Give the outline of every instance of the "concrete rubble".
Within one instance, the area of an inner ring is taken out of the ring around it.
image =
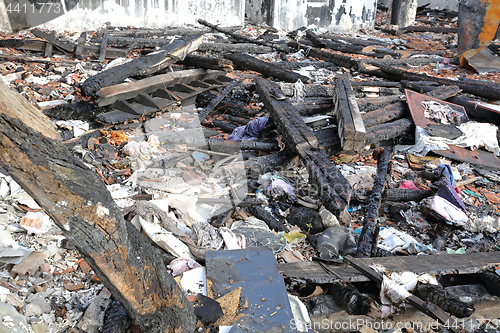
[[[479,70],[458,62],[457,12],[418,7],[415,24],[401,29],[386,24],[387,7],[379,3],[372,27],[348,34],[328,31],[333,26],[287,27],[278,16],[279,28],[246,22],[243,26],[228,28],[200,20],[200,26],[158,29],[106,26],[94,31],[58,32],[32,29],[0,34],[0,81],[35,106],[47,121],[47,138],[57,132],[64,146],[103,181],[126,221],[148,241],[193,307],[199,332],[323,331],[382,332],[403,321],[419,332],[488,332],[499,331],[500,286],[498,252],[500,241],[500,132],[500,76],[494,63]],[[41,202],[28,194],[4,168],[0,168],[0,332],[142,332],[138,323],[134,323],[113,294],[112,281],[102,281],[93,258],[86,257],[55,222]],[[500,41],[495,39],[486,47],[490,57],[499,58]],[[98,212],[106,215],[106,207],[99,207]],[[115,79],[131,70],[124,80]]]

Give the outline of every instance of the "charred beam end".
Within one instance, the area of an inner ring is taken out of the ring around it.
[[[280,67],[280,66],[264,61],[258,59],[249,55],[240,53],[232,53],[230,54],[225,54],[224,57],[225,58],[232,61],[235,65],[246,69],[255,71],[269,77],[273,77],[280,80],[293,83],[299,80],[307,84],[310,80],[308,77]]]
[[[495,272],[497,271],[489,270],[485,270],[479,273],[478,274],[478,275],[483,285],[489,293],[500,297],[500,276]]]
[[[103,283],[122,304],[131,318],[139,325],[144,332],[193,332],[195,328],[195,316],[188,301],[173,278],[167,271],[160,257],[133,225],[125,222],[121,213],[101,179],[70,153],[63,144],[44,137],[39,133],[29,128],[20,121],[0,114],[0,163],[19,184],[40,204],[78,249]]]
[[[329,292],[333,297],[337,305],[343,309],[350,315],[366,315],[371,309],[373,300],[367,295],[361,294],[350,282],[346,281],[341,281],[339,280],[329,285]]]
[[[399,68],[395,68],[387,66],[379,66],[380,70],[386,74],[392,75],[394,79],[413,81],[431,81],[446,85],[455,85],[467,93],[486,98],[496,100],[500,94],[500,84],[489,81],[485,81],[466,79],[454,80],[430,76],[426,74],[421,74],[415,73]]]
[[[448,295],[446,291],[442,286],[438,285],[434,285],[418,282],[414,292],[416,296],[426,301],[428,301],[436,305],[445,311],[459,318],[469,317],[475,310],[474,305],[466,303],[457,298]]]
[[[336,65],[347,68],[351,68],[356,71],[359,67],[361,62],[354,58],[344,55],[322,50],[312,47],[301,44],[297,42],[289,42],[288,45],[293,48],[298,50],[302,49],[305,51],[306,55],[310,56],[329,62],[333,63]]]
[[[356,99],[350,82],[346,79],[335,79],[335,89],[336,93],[334,99],[335,103],[335,113],[338,119],[338,126],[339,138],[341,139],[342,149],[347,150],[362,151],[364,148],[366,140],[366,131]]]
[[[347,211],[352,191],[351,186],[337,168],[319,149],[318,141],[309,127],[305,124],[296,108],[287,99],[283,100],[278,100],[271,96],[270,89],[278,89],[277,85],[267,80],[260,78],[255,79],[257,91],[266,108],[270,113],[273,120],[280,130],[288,147],[299,155],[304,162],[308,171],[311,183],[315,184],[318,189],[323,205],[334,214],[344,223],[350,223],[350,217]]]
[[[116,84],[123,82],[128,77],[146,74],[151,74],[162,69],[167,67],[171,64],[181,59],[188,53],[197,49],[202,41],[202,37],[196,35],[193,39],[177,40],[166,46],[152,53],[142,57],[134,59],[131,61],[103,71],[95,75],[90,77],[82,83],[81,88],[83,93],[88,96],[92,96],[101,88]]]
[[[385,186],[393,149],[392,147],[385,147],[384,150],[378,160],[377,167],[377,172],[374,183],[365,212],[365,217],[363,223],[362,233],[358,239],[358,247],[356,257],[369,257],[371,256],[374,240],[377,235],[377,221],[376,221],[382,197],[382,193]]]

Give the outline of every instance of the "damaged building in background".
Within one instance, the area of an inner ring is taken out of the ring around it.
[[[500,133],[499,1],[421,2],[415,0],[369,1],[110,1],[51,2],[65,14],[58,17],[21,15],[10,0],[0,0],[0,117],[0,331],[33,332],[419,332],[495,332],[500,330]]]

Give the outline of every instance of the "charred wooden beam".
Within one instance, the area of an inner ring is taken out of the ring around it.
[[[260,54],[269,53],[273,52],[273,48],[269,46],[250,44],[252,43],[239,43],[235,44],[231,43],[202,43],[199,48],[200,51],[207,51],[227,53],[233,52],[234,53],[245,53]]]
[[[216,31],[221,32],[230,36],[238,40],[242,40],[243,41],[260,45],[265,46],[271,47],[277,51],[280,52],[286,53],[290,53],[290,50],[288,48],[277,45],[276,44],[258,40],[253,39],[243,35],[229,31],[228,29],[222,28],[221,28],[216,25],[211,24],[205,20],[199,19],[198,22],[199,23],[212,29]]]
[[[415,73],[399,68],[384,66],[380,66],[381,71],[387,74],[392,75],[394,79],[414,81],[432,81],[444,85],[456,85],[465,92],[489,99],[497,99],[500,94],[500,84],[494,82],[478,80],[468,79],[453,80],[435,77],[424,74]]]
[[[326,114],[333,113],[334,109],[334,104],[332,98],[314,98],[308,99],[302,102],[292,103],[297,109],[302,116],[311,116],[317,114]]]
[[[336,92],[334,100],[335,100],[335,113],[337,116],[339,136],[341,140],[342,149],[349,150],[360,151],[364,149],[366,138],[366,130],[357,104],[356,99],[349,80],[345,79],[336,79],[335,82]]]
[[[356,257],[370,257],[372,252],[374,240],[377,238],[377,219],[383,191],[384,190],[391,161],[393,147],[385,147],[377,162],[377,173],[374,180],[374,185],[368,201],[367,207],[365,209],[365,214],[362,231],[357,243],[357,250]]]
[[[311,80],[309,78],[303,75],[284,69],[273,64],[265,61],[263,61],[249,55],[240,53],[233,53],[229,54],[225,54],[224,58],[231,60],[235,65],[239,67],[255,71],[270,77],[273,77],[280,80],[288,82],[295,82],[299,80],[305,83],[309,82]]]
[[[242,163],[252,178],[256,178],[259,176],[268,172],[272,172],[278,166],[282,166],[286,164],[290,160],[295,156],[289,150],[284,150],[274,153],[270,154],[249,159],[243,162]]]
[[[316,48],[312,48],[309,46],[301,44],[297,42],[289,42],[288,45],[293,48],[298,50],[303,49],[309,57],[310,56],[329,62],[330,62],[336,65],[347,68],[353,68],[355,69],[359,67],[359,60],[345,55],[333,53],[328,51],[320,50]]]
[[[193,332],[195,328],[195,317],[190,304],[171,275],[167,271],[161,258],[132,224],[126,222],[102,180],[69,152],[62,144],[42,136],[19,121],[2,114],[0,118],[0,152],[2,156],[0,163],[19,184],[43,207],[68,238],[75,245],[101,281],[123,305],[127,313],[144,332]]]
[[[133,60],[127,63],[110,68],[90,77],[82,83],[81,88],[83,93],[89,96],[93,95],[101,88],[120,83],[127,78],[131,76],[144,75],[151,74],[169,66],[171,64],[184,57],[184,55],[196,49],[202,43],[202,37],[197,37],[190,40],[177,40],[153,53]]]
[[[348,281],[342,281],[338,280],[328,285],[328,293],[333,296],[336,304],[343,309],[350,315],[366,315],[371,310],[373,301],[368,295],[363,294],[355,287]]]
[[[260,140],[247,140],[249,141],[241,140],[229,140],[211,139],[207,139],[208,143],[211,150],[219,152],[230,153],[234,153],[238,152],[242,150],[248,150],[271,151],[279,151],[279,145],[275,142],[268,142]]]
[[[402,28],[401,27],[400,31],[407,32],[422,32],[443,33],[450,33],[450,34],[458,32],[458,28],[450,27],[441,27],[421,26],[407,26]]]
[[[370,127],[374,126],[397,119],[401,118],[407,115],[408,111],[406,103],[401,101],[389,105],[383,108],[368,112],[362,116],[364,123],[366,127]],[[461,91],[457,86],[447,86],[435,90],[426,94],[428,96],[444,100],[449,98],[455,95]]]
[[[239,82],[235,79],[228,85],[227,85],[217,97],[211,100],[209,104],[202,110],[201,110],[198,115],[199,121],[201,124],[209,114],[213,112],[215,108],[230,92],[238,83]]]
[[[277,85],[267,80],[260,78],[255,78],[256,87],[262,101],[282,134],[287,146],[298,154],[304,162],[308,171],[311,183],[318,187],[322,201],[324,206],[339,218],[342,222],[347,223],[351,220],[347,210],[349,203],[352,190],[350,185],[337,168],[319,149],[318,141],[312,132],[302,119],[297,110],[288,100],[278,100],[270,95],[270,89],[278,89]]]
[[[24,122],[28,126],[48,137],[60,141],[61,137],[57,131],[56,127],[50,119],[39,110],[32,105],[23,97],[17,93],[9,89],[9,87],[2,82],[0,82],[0,112],[6,113],[10,117],[18,119]]]
[[[222,58],[203,56],[201,55],[189,54],[180,62],[179,63],[186,66],[196,67],[206,69],[219,70],[220,68],[219,63],[222,59]]]
[[[238,126],[225,121],[219,120],[213,120],[212,122],[214,126],[219,128],[223,130],[225,132],[231,134]]]
[[[391,122],[389,122],[374,126],[366,128],[366,145],[380,143],[384,141],[394,139],[410,133],[413,125],[413,122],[411,118],[404,118]]]
[[[335,96],[335,85],[322,85],[308,84],[304,84],[304,97],[329,97],[331,102],[332,100],[331,98]],[[286,96],[294,96],[294,84],[288,83],[280,83],[280,88]]]
[[[246,125],[250,120],[246,118],[239,117],[233,116],[229,114],[224,114],[222,115],[223,119],[224,119],[234,123],[236,123],[240,125]]]
[[[442,286],[438,285],[434,285],[418,282],[414,291],[414,295],[426,301],[431,302],[439,307],[445,311],[459,318],[469,317],[475,310],[474,305],[466,303],[457,298],[450,296]]]
[[[268,225],[271,230],[280,231],[288,231],[288,229],[284,226],[282,222],[280,221],[270,212],[264,206],[260,205],[253,205],[249,207],[248,206],[248,211],[257,218],[263,221]]]
[[[34,29],[30,32],[37,37],[41,38],[45,40],[60,50],[66,53],[73,53],[74,50],[76,46],[70,43],[64,43],[54,36],[47,33],[41,30],[37,29]]]
[[[370,97],[360,98],[357,100],[358,106],[362,112],[369,112],[387,106],[391,104],[402,100],[401,94],[397,96],[393,95],[391,96]]]
[[[195,69],[191,70],[179,71],[167,74],[163,74],[135,81],[122,83],[102,88],[97,92],[95,97],[98,106],[104,106],[113,104],[117,101],[130,99],[142,94],[150,93],[162,88],[169,88],[184,82],[190,82],[196,80],[210,79],[215,78],[223,72],[219,71],[199,69]]]
[[[306,30],[306,37],[317,47],[323,48],[326,47],[326,43],[323,41],[315,34],[310,30]]]
[[[490,294],[495,295],[500,297],[500,276],[495,272],[497,271],[489,270],[484,270],[480,272],[479,271],[478,275],[483,285]]]

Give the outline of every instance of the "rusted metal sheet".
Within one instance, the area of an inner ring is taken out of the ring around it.
[[[480,149],[472,151],[466,148],[449,145],[449,150],[432,150],[435,154],[456,160],[460,161],[492,168],[500,170],[500,160],[494,154]]]
[[[416,126],[422,127],[426,127],[427,125],[435,122],[429,119],[424,116],[424,108],[421,103],[424,101],[434,101],[444,105],[448,106],[457,112],[457,114],[460,118],[460,123],[468,121],[469,119],[463,106],[458,105],[443,101],[439,99],[417,93],[411,90],[406,89],[405,92],[407,99],[408,106],[414,122]]]

